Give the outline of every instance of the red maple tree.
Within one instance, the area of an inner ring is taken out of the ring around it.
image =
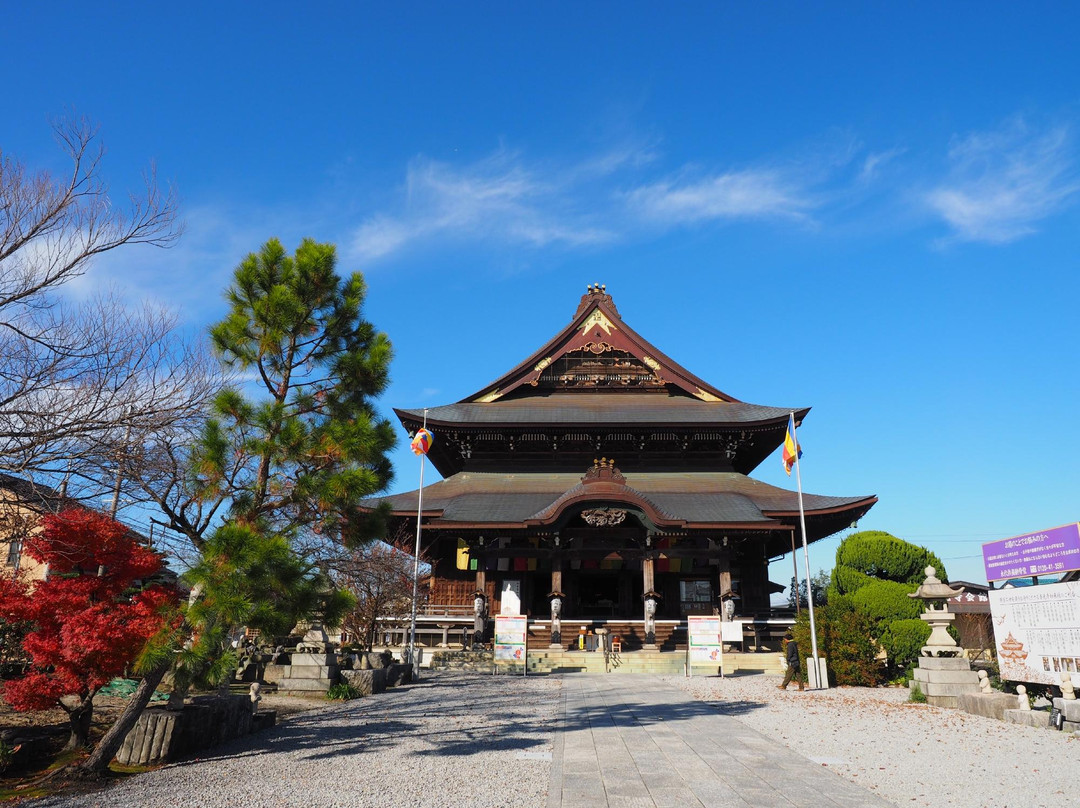
[[[47,709],[59,705],[68,713],[71,731],[67,749],[86,745],[93,713],[93,699],[102,686],[123,673],[151,636],[161,628],[176,600],[175,590],[156,584],[132,593],[133,585],[163,569],[163,558],[137,543],[127,527],[100,513],[82,509],[73,509],[44,517],[41,531],[25,540],[25,553],[48,566],[49,576],[45,581],[28,581],[20,578],[0,580],[0,620],[27,621],[33,626],[22,642],[32,664],[25,676],[4,683],[1,695],[14,709],[24,711]]]

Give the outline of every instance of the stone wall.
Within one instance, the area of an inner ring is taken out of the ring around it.
[[[251,701],[246,695],[197,697],[181,711],[172,711],[157,706],[146,709],[126,737],[116,758],[122,765],[145,765],[166,762],[216,746],[230,740],[273,726],[276,721],[276,713],[270,711],[252,715]]]

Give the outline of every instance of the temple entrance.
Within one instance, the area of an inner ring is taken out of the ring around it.
[[[642,608],[642,585],[640,572],[621,570],[581,570],[568,577],[570,601],[567,616],[586,618],[608,619],[638,614]]]

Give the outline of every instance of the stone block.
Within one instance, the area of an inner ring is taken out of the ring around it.
[[[976,672],[969,670],[929,670],[915,669],[913,678],[921,683],[956,684],[974,685],[978,691],[978,676]]]
[[[1067,700],[1061,697],[1053,698],[1053,706],[1061,712],[1067,722],[1080,722],[1080,700],[1073,699]]]
[[[349,683],[363,695],[370,695],[382,692],[386,689],[386,671],[382,669],[368,669],[364,670],[341,671],[342,680]]]
[[[1048,728],[1049,724],[1049,712],[1039,711],[1015,709],[1009,709],[1004,712],[1004,720],[1009,723],[1018,724],[1031,727],[1042,728]]]
[[[332,666],[298,665],[294,664],[290,666],[284,666],[285,670],[282,678],[288,679],[297,678],[321,678],[330,681],[336,681],[338,677],[338,667]]]
[[[300,653],[294,652],[291,656],[291,662],[292,666],[336,666],[336,655],[329,653]]]
[[[324,693],[328,691],[333,682],[323,678],[312,678],[290,677],[281,681],[278,688],[279,692],[297,692]]]
[[[1003,721],[1005,711],[1018,708],[1018,698],[1015,694],[999,693],[986,694],[982,693],[965,693],[959,697],[960,708],[969,714],[978,715]]]
[[[936,696],[946,696],[953,697],[957,699],[964,694],[970,694],[977,691],[977,685],[956,683],[942,683],[930,681],[931,682],[920,682],[920,686],[924,694],[929,697]],[[958,700],[955,706],[959,706]]]
[[[279,664],[267,664],[264,669],[263,678],[263,682],[275,683],[287,676],[288,670],[291,666]]]
[[[969,671],[971,670],[970,662],[965,658],[961,657],[920,657],[916,669],[943,671],[958,671],[962,670]]]
[[[404,684],[410,683],[412,679],[412,666],[398,663],[389,665],[386,669],[386,687],[393,687]]]

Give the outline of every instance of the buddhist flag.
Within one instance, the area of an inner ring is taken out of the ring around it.
[[[411,442],[411,449],[416,456],[427,455],[433,443],[433,434],[425,428],[421,428],[416,433]]]
[[[786,473],[790,476],[792,467],[795,463],[797,459],[801,459],[802,455],[802,451],[797,442],[796,437],[793,414],[789,414],[789,422],[783,446],[782,455],[782,462]]]

